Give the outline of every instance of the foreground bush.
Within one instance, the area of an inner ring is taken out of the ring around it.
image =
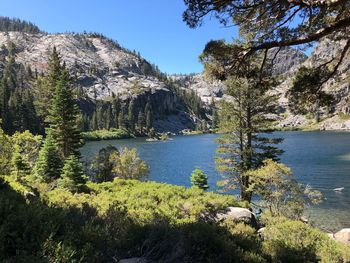
[[[12,180],[11,177],[6,177],[6,182],[0,179],[0,262],[113,262],[122,258],[137,257],[145,257],[156,262],[245,262],[249,263],[262,262],[346,262],[348,248],[339,245],[318,231],[301,223],[285,220],[270,220],[267,226],[265,242],[259,238],[254,229],[244,224],[227,221],[217,224],[203,219],[203,215],[230,206],[240,205],[233,197],[214,194],[194,188],[190,189],[152,182],[116,179],[112,182],[98,184],[88,183],[89,193],[72,193],[65,189],[59,188],[52,190],[43,183],[38,186],[42,193],[31,187]]]
[[[299,221],[293,221],[282,218],[269,219],[264,235],[265,240],[263,244],[265,253],[270,255],[273,262],[350,262],[350,247],[337,243],[326,235],[326,234]]]

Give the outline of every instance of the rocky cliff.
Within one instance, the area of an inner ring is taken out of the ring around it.
[[[188,75],[175,75],[171,76],[172,80],[182,87],[192,90],[196,91],[205,103],[209,104],[213,98],[217,100],[225,96],[224,91],[224,84],[219,81],[215,81],[207,79],[204,74],[192,74]],[[272,69],[272,75],[283,75],[293,70],[306,61],[308,57],[302,52],[298,50],[291,48],[284,48],[277,52],[277,49],[272,49],[268,54],[268,58],[274,58],[274,65]]]
[[[117,96],[124,100],[133,100],[136,110],[144,108],[147,101],[151,103],[155,119],[154,126],[160,131],[178,132],[184,129],[193,129],[195,117],[186,111],[186,107],[182,104],[174,90],[164,82],[164,77],[161,72],[138,54],[122,47],[116,42],[98,34],[57,34],[10,32],[0,32],[0,55],[10,44],[14,46],[16,62],[24,65],[41,74],[45,74],[47,70],[49,54],[55,46],[62,59],[75,79],[75,87],[81,90],[90,101],[105,100]],[[86,109],[92,103],[85,105]],[[1,57],[5,59],[5,54]]]
[[[313,68],[315,68],[322,64],[335,58],[336,62],[344,45],[346,45],[344,41],[337,42],[329,39],[323,39],[315,48],[309,58],[302,63],[296,65],[288,71],[285,75],[284,81],[277,87],[277,91],[280,95],[280,104],[286,111],[280,125],[282,127],[299,127],[308,126],[313,129],[330,130],[346,130],[350,129],[350,124],[347,120],[350,112],[349,102],[350,96],[350,87],[349,83],[350,77],[350,54],[346,55],[336,74],[330,78],[327,82],[323,84],[322,89],[327,93],[333,95],[334,101],[330,108],[319,108],[317,109],[319,116],[316,118],[322,121],[316,121],[314,117],[309,115],[304,116],[300,115],[295,115],[288,109],[289,102],[287,94],[288,90],[292,87],[294,77],[298,69],[303,66]]]
[[[30,67],[39,73],[46,74],[49,54],[53,47],[56,47],[66,65],[74,77],[76,88],[80,89],[90,101],[84,107],[88,110],[95,100],[105,100],[117,96],[126,101],[133,100],[137,111],[143,108],[149,100],[155,113],[154,127],[160,131],[167,131],[178,132],[184,129],[194,129],[197,118],[184,104],[179,95],[157,68],[138,54],[122,47],[115,41],[109,39],[99,34],[72,34],[48,34],[40,32],[30,33],[10,31],[12,32],[0,32],[0,72],[3,67],[2,61],[5,57],[4,51],[6,46],[13,42],[17,62]],[[309,58],[303,53],[291,48],[286,48],[279,51],[275,59],[273,74],[279,76],[284,81],[275,89],[280,95],[280,105],[284,112],[280,117],[280,126],[284,127],[308,125],[314,121],[306,116],[295,116],[289,110],[289,102],[286,95],[292,84],[294,76],[299,67],[304,66],[312,67],[320,64],[339,54],[342,42],[336,43],[326,39],[319,43]],[[337,123],[336,127],[343,127],[341,118],[336,118],[339,112],[346,115],[350,113],[349,101],[350,93],[349,79],[350,55],[347,55],[337,75],[330,79],[322,88],[335,96],[335,101],[330,115],[322,115],[323,119],[331,118],[335,121],[321,123],[319,127],[323,129],[333,129],[329,123]],[[174,75],[168,78],[182,90],[195,91],[209,109],[212,102],[225,98],[223,82],[215,81],[208,81],[203,74],[192,74],[190,75]],[[277,50],[272,50],[268,55],[269,59],[274,57]]]
[[[287,94],[293,84],[294,78],[299,68],[303,66],[310,67],[317,67],[319,65],[339,56],[341,49],[344,45],[344,41],[339,42],[335,42],[328,39],[325,39],[316,45],[311,55],[308,57],[302,52],[292,48],[286,48],[279,51],[274,61],[273,74],[280,79],[280,84],[275,88],[275,92],[279,95],[279,103],[281,110],[281,115],[276,117],[279,122],[278,126],[282,128],[298,128],[307,127],[312,129],[331,130],[350,130],[350,91],[350,54],[346,55],[343,62],[339,68],[338,72],[323,85],[322,89],[328,93],[333,95],[335,99],[330,109],[324,109],[320,108],[318,119],[322,120],[317,122],[312,114],[302,115],[296,115],[291,112],[289,107],[290,103]],[[173,80],[181,86],[188,89],[195,90],[205,103],[209,105],[213,99],[218,100],[225,98],[223,83],[216,81],[213,82],[206,79],[203,74],[196,74],[192,75],[180,75],[172,76]],[[278,49],[272,49],[268,55],[269,59],[273,57]]]

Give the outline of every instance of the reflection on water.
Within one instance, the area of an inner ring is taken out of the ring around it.
[[[348,219],[350,215],[350,133],[342,132],[279,132],[272,135],[285,138],[281,147],[286,151],[280,160],[291,167],[296,178],[300,181],[322,192],[325,198],[324,202],[316,207],[312,207],[308,211],[313,222],[326,229],[334,230],[345,227],[350,227],[350,223]],[[147,142],[142,138],[123,140],[92,142],[87,143],[82,149],[83,159],[88,160],[102,148],[110,144],[120,147],[136,147],[140,155],[150,166],[149,180],[185,186],[190,186],[189,176],[195,167],[199,167],[207,173],[209,177],[210,190],[216,190],[216,183],[220,178],[215,169],[214,159],[216,146],[214,140],[218,135],[206,134],[208,135],[184,136],[175,136],[173,141],[159,142]],[[342,192],[334,192],[333,188],[345,187]]]

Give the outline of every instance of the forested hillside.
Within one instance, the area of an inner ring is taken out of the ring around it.
[[[19,32],[34,33],[38,33],[42,31],[37,27],[37,26],[30,22],[24,21],[19,19],[15,19],[7,17],[4,17],[0,16],[0,31],[5,32],[15,31]]]
[[[42,133],[46,115],[45,101],[41,101],[41,97],[47,92],[47,82],[50,78],[47,71],[57,66],[57,59],[67,68],[71,76],[71,84],[74,89],[80,110],[79,125],[83,131],[87,131],[103,129],[126,129],[135,134],[146,134],[152,127],[161,132],[179,132],[185,129],[194,129],[203,123],[209,121],[203,104],[195,92],[180,88],[154,65],[143,59],[139,53],[123,48],[116,42],[98,33],[66,34],[43,34],[38,31],[28,33],[24,29],[19,32],[0,32],[0,49],[1,103],[3,126],[6,132],[11,133],[28,129],[35,133]],[[29,23],[9,20],[16,25],[30,25]]]

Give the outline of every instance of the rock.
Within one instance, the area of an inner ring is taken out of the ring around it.
[[[263,239],[264,239],[264,233],[266,229],[267,228],[264,227],[260,228],[257,232],[259,237]]]
[[[27,191],[26,190],[23,194],[25,198],[26,199],[30,201],[34,200],[36,197],[35,193]]]
[[[310,223],[309,222],[308,218],[304,217],[306,216],[301,216],[300,219],[300,221],[306,224]]]
[[[350,228],[345,228],[347,229],[343,229],[334,234],[334,237],[336,241],[346,244],[350,244]]]
[[[225,211],[217,213],[216,217],[218,221],[223,221],[227,219],[229,219],[235,221],[242,221],[247,223],[257,228],[257,224],[255,216],[249,209],[238,207],[228,207]]]

